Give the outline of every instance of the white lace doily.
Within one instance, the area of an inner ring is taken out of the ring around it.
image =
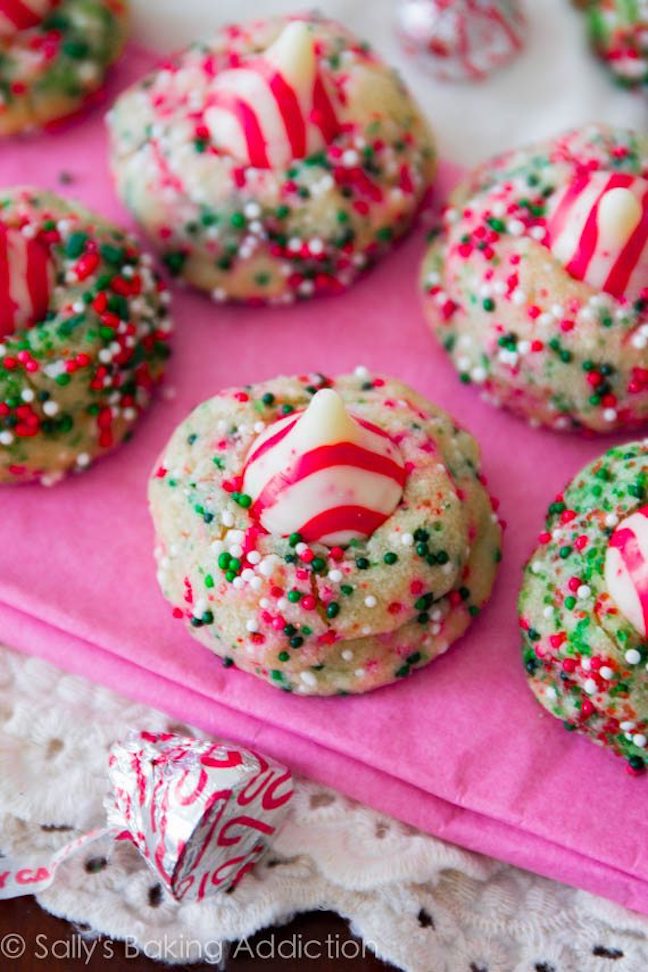
[[[104,840],[87,846],[61,866],[54,885],[37,898],[46,910],[108,937],[136,942],[149,954],[161,954],[151,943],[166,941],[176,944],[167,961],[217,957],[215,942],[246,938],[263,927],[285,921],[297,912],[323,908],[339,912],[380,957],[409,972],[645,972],[648,967],[648,920],[596,897],[464,851],[395,822],[312,782],[300,779],[287,821],[270,855],[233,892],[199,903],[177,903],[163,892],[154,875],[131,845]],[[78,834],[104,822],[105,766],[109,745],[132,730],[169,728],[166,716],[34,659],[0,648],[0,849],[6,854],[43,859]],[[177,944],[185,941],[193,943],[185,954]]]

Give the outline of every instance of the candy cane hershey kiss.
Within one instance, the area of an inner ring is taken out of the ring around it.
[[[30,237],[20,230],[6,225],[0,220],[0,340],[19,329],[29,327],[44,320],[48,310],[55,275],[53,262],[46,244],[39,239]]]
[[[20,32],[37,26],[54,7],[58,5],[59,0],[0,0],[0,39],[10,39]]]
[[[267,851],[288,810],[293,793],[291,771],[263,755],[227,743],[193,739],[172,734],[144,732],[112,747],[107,771],[113,792],[106,798],[107,825],[79,837],[61,848],[49,862],[18,861],[7,855],[0,857],[0,900],[40,892],[53,883],[59,865],[85,845],[104,837],[131,841],[176,900],[199,900],[234,887]]]
[[[606,555],[604,572],[607,589],[619,610],[642,637],[648,636],[648,505],[645,505],[621,521],[614,531],[610,539]]]
[[[332,99],[319,72],[313,36],[309,25],[297,19],[287,25],[276,40],[264,53],[236,67],[222,71],[214,79],[205,119],[215,145],[244,164],[263,169],[284,167],[292,161],[324,148],[340,130]]]
[[[331,388],[318,390],[305,410],[284,417],[269,425],[257,438],[250,449],[243,471],[243,490],[252,500],[250,512],[270,534],[285,536],[298,533],[305,542],[318,541],[331,546],[348,544],[352,539],[369,536],[393,513],[401,498],[406,477],[404,462],[397,445],[382,429],[348,412],[340,395]]]
[[[635,301],[648,286],[648,180],[627,173],[596,172],[579,176],[556,197],[547,225],[548,234],[546,244],[571,276],[615,297]]]

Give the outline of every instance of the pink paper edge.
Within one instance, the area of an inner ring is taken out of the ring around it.
[[[645,882],[531,833],[451,803],[427,792],[423,800],[419,788],[369,767],[342,753],[333,751],[300,736],[302,756],[296,758],[293,751],[293,734],[222,705],[125,660],[115,664],[115,657],[95,645],[91,646],[92,666],[87,665],[89,643],[6,605],[2,605],[2,640],[18,651],[39,657],[69,672],[86,677],[136,701],[160,708],[173,718],[189,721],[206,732],[262,749],[275,758],[288,764],[293,771],[338,790],[350,798],[366,804],[366,793],[372,793],[369,806],[428,833],[472,851],[497,858],[518,867],[604,897],[636,911],[648,914],[648,891]],[[146,680],[146,688],[139,686],[143,676]]]

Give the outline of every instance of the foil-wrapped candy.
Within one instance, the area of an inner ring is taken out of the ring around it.
[[[194,739],[170,733],[142,732],[111,748],[108,771],[113,790],[106,799],[107,825],[77,837],[59,849],[49,861],[22,860],[0,852],[0,900],[42,892],[54,882],[58,866],[82,848],[101,838],[132,841],[175,899],[198,900],[234,887],[263,856],[286,815],[293,792],[291,771],[265,756],[229,743]]]
[[[525,20],[518,0],[400,0],[397,11],[397,29],[406,50],[417,58],[419,62],[439,78],[452,81],[481,80],[494,70],[511,60],[522,49],[525,27]]]
[[[145,732],[112,747],[109,760],[109,775],[114,792],[106,806],[109,825],[120,830],[119,837],[133,842],[176,899],[200,899],[219,891],[225,891],[238,883],[268,849],[272,837],[284,819],[293,791],[291,774],[286,768],[261,755],[226,743],[192,739],[169,733],[154,734]]]

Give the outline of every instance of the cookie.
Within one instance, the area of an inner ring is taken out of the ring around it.
[[[524,660],[531,688],[541,704],[570,730],[580,732],[624,758],[632,771],[642,770],[648,762],[648,639],[648,440],[615,447],[587,466],[549,506],[545,530],[539,536],[539,546],[526,566],[519,604]]]
[[[279,378],[259,385],[227,390],[199,406],[175,431],[151,478],[149,496],[156,533],[159,583],[177,618],[227,666],[234,665],[282,689],[310,696],[365,692],[406,676],[443,653],[479,613],[491,591],[500,557],[501,529],[479,470],[478,445],[445,413],[399,381],[370,377],[364,368],[331,381],[320,375]]]
[[[473,172],[454,190],[442,229],[432,241],[421,272],[425,315],[438,339],[451,358],[463,382],[477,385],[487,400],[552,429],[603,432],[639,426],[648,420],[648,137],[623,130],[590,125],[552,140],[501,155]]]
[[[0,5],[0,136],[13,134],[51,123],[76,111],[103,83],[108,69],[121,53],[126,37],[127,9],[126,0],[4,0]]]
[[[214,299],[276,304],[343,290],[410,228],[435,172],[435,155],[428,126],[402,82],[370,49],[339,24],[314,16],[276,18],[225,28],[206,41],[200,41],[121,96],[109,118],[113,169],[119,194],[161,252],[171,271],[212,294]]]
[[[0,483],[40,481],[49,485],[69,471],[81,471],[129,436],[163,374],[169,338],[168,296],[152,267],[152,261],[126,233],[74,203],[47,192],[25,188],[0,191]]]
[[[586,8],[590,38],[594,49],[606,64],[617,82],[626,87],[648,85],[648,0],[590,0]]]

